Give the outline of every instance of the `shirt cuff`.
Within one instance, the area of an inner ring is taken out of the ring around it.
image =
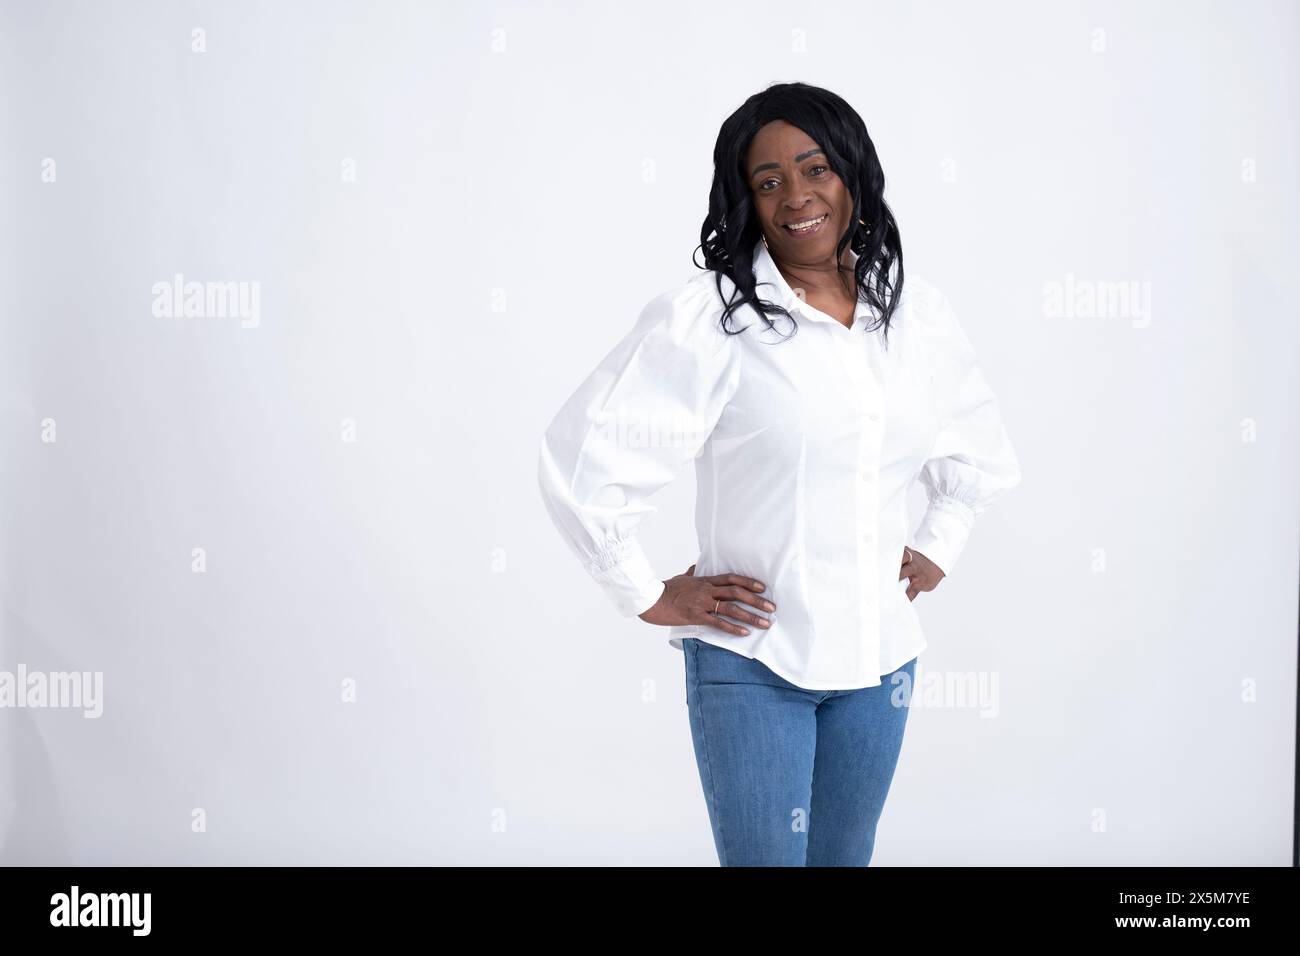
[[[909,547],[919,552],[936,565],[946,576],[950,575],[970,535],[976,515],[968,505],[956,499],[943,496],[937,496],[930,499],[927,509],[914,534]]]
[[[638,616],[656,604],[666,588],[665,582],[657,577],[640,545],[633,537],[620,543],[613,549],[589,564],[587,570],[603,589],[621,615],[629,617]]]

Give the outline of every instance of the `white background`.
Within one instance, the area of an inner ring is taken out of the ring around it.
[[[0,861],[11,863],[717,864],[684,708],[682,657],[660,628],[617,616],[548,523],[534,482],[538,439],[550,416],[653,296],[691,277],[719,125],[746,97],[775,81],[801,80],[837,91],[863,115],[881,155],[909,266],[948,292],[998,394],[1025,482],[980,520],[957,575],[917,601],[930,644],[918,674],[997,680],[997,716],[954,705],[914,709],[872,864],[1289,864],[1293,805],[1300,455],[1297,427],[1298,8],[1292,3],[749,3],[740,4],[5,3],[0,27],[1,668],[103,672],[104,716],[54,709],[0,709]],[[261,322],[152,316],[152,287],[175,275],[260,283]],[[1046,315],[1044,287],[1066,280],[1150,283],[1150,321]],[[641,535],[663,578],[695,560],[690,471],[660,494]]]

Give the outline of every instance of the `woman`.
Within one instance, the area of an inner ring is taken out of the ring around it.
[[[863,121],[839,95],[800,83],[774,85],[750,98],[723,125],[714,150],[715,173],[701,238],[706,270],[648,302],[637,322],[560,409],[542,441],[538,475],[547,509],[568,544],[622,614],[668,628],[669,643],[684,652],[689,727],[721,865],[869,865],[880,815],[900,751],[916,657],[927,646],[912,601],[953,571],[976,517],[1021,477],[993,395],[945,296],[914,275],[905,282],[899,230],[883,197],[884,175]],[[671,481],[689,460],[696,459],[699,557],[684,574],[659,580],[634,536],[651,493]],[[906,489],[919,478],[929,504],[916,530],[907,534]]]

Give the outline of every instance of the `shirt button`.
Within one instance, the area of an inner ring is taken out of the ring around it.
[[[872,540],[872,533],[868,531],[869,532],[864,532],[863,536],[863,540],[868,542]]]
[[[868,416],[869,420],[874,421],[878,420],[879,416],[876,412],[871,412]]]
[[[873,480],[873,474],[869,471],[865,470],[861,474],[862,481],[869,482]]]

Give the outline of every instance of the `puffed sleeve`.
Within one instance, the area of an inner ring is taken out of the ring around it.
[[[934,562],[946,575],[951,574],[970,535],[975,518],[1021,480],[1019,463],[1002,421],[997,400],[981,370],[974,350],[945,295],[932,287],[924,287],[919,296],[926,349],[939,419],[939,431],[929,456],[918,477],[926,488],[927,508],[908,545]]]
[[[542,437],[537,474],[546,509],[567,545],[623,616],[637,616],[656,604],[666,586],[651,567],[635,535],[640,521],[656,509],[644,499],[677,477],[683,466],[700,452],[739,383],[739,351],[718,325],[721,307],[713,314],[701,282],[658,295],[646,305],[633,327],[598,364],[556,414]]]

